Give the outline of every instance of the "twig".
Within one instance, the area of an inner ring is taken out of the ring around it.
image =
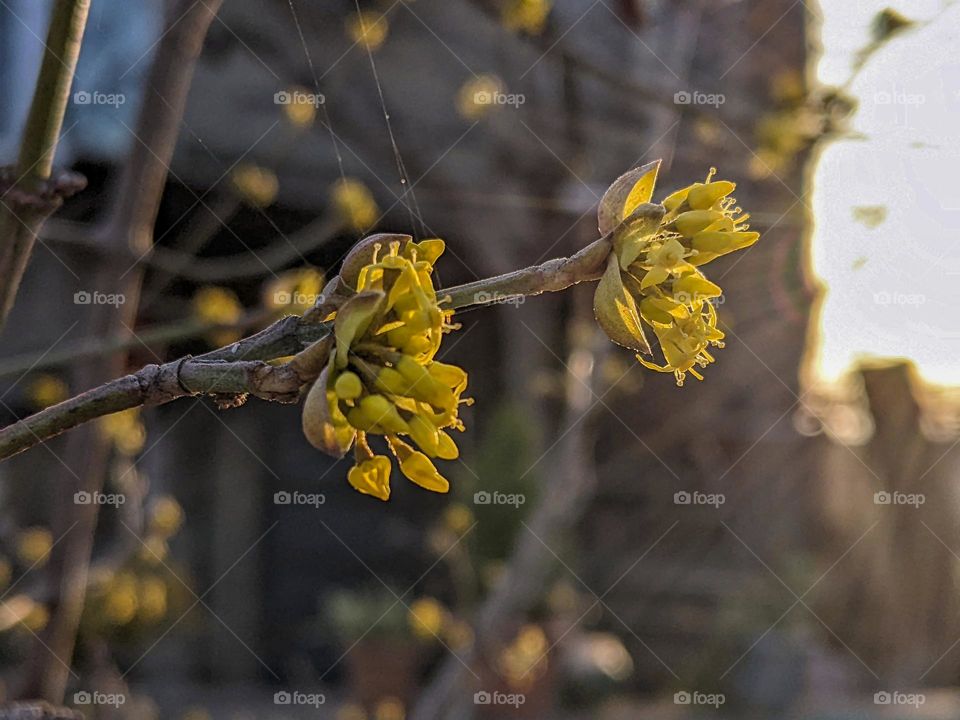
[[[13,306],[18,289],[40,228],[45,220],[61,205],[64,199],[86,187],[86,179],[75,173],[53,173],[53,161],[61,130],[89,10],[90,0],[58,0],[53,11],[38,80],[26,124],[17,164],[0,172],[0,315],[1,328]]]
[[[608,238],[602,238],[587,246],[571,257],[553,259],[543,263],[505,274],[461,285],[444,291],[449,298],[444,304],[455,309],[472,305],[503,301],[511,296],[534,296],[546,292],[560,291],[580,282],[599,279],[610,251]]]
[[[203,394],[248,394],[267,400],[291,402],[305,381],[289,363],[271,366],[260,362],[294,355],[329,333],[329,324],[310,322],[298,316],[288,316],[250,337],[196,358],[183,358],[161,366],[151,365],[131,375],[112,381],[32,415],[0,430],[0,461],[92,419],[141,405],[158,405],[182,397]],[[511,297],[528,296],[562,290],[580,282],[596,280],[610,251],[609,240],[601,238],[571,257],[555,259],[517,271],[446,289],[443,303],[454,310],[501,301]]]
[[[253,395],[262,399],[278,402],[296,402],[303,379],[288,365],[273,366],[261,361],[241,361],[233,362],[192,360],[185,358],[163,365],[148,365],[135,373],[109,382],[32,416],[29,422],[14,423],[0,441],[0,454],[10,454],[36,443],[39,438],[48,438],[95,418],[140,406],[160,405],[179,398],[202,394],[219,395]]]
[[[198,258],[193,254],[179,249],[155,248],[144,261],[151,266],[187,279],[205,282],[219,282],[264,276],[274,272],[302,258],[305,253],[311,252],[333,238],[344,226],[339,219],[324,218],[311,223],[291,236],[279,240],[252,256],[249,251],[223,257]]]

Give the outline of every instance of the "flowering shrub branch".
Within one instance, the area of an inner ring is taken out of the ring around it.
[[[76,426],[105,415],[136,407],[164,404],[178,398],[206,395],[217,397],[250,395],[263,399],[281,402],[296,402],[299,389],[318,375],[302,368],[303,357],[312,344],[330,336],[331,324],[318,321],[315,309],[303,316],[287,316],[255,334],[196,358],[186,357],[161,365],[149,365],[134,373],[112,381],[45,409],[0,430],[0,460],[8,458]],[[532,295],[561,290],[583,281],[595,280],[610,249],[609,240],[599,239],[570,258],[553,259],[525,269],[453,287],[442,291],[446,307],[455,310],[488,303],[490,297]],[[301,354],[300,359],[273,366],[267,362]],[[320,306],[328,301],[321,297]]]
[[[674,374],[678,383],[715,360],[707,348],[723,346],[712,301],[723,292],[699,268],[719,256],[753,245],[759,237],[731,196],[733,182],[708,178],[668,195],[661,204],[651,202],[660,162],[632,170],[613,183],[600,202],[598,215],[601,237],[572,256],[439,291],[433,287],[433,266],[446,247],[441,239],[415,241],[407,235],[376,234],[361,241],[349,253],[338,276],[329,283],[314,306],[301,317],[289,315],[252,336],[198,357],[186,357],[161,365],[151,365],[48,408],[0,430],[0,460],[90,420],[137,406],[163,404],[179,398],[209,394],[223,407],[235,406],[250,397],[291,404],[304,396],[303,430],[312,445],[337,458],[354,448],[356,462],[347,479],[356,490],[383,500],[389,499],[391,460],[370,448],[369,439],[381,437],[407,479],[431,491],[446,492],[449,486],[431,459],[454,459],[459,452],[448,431],[464,429],[457,410],[468,381],[465,370],[434,360],[444,334],[460,327],[452,322],[458,308],[563,290],[579,282],[599,280],[593,304],[597,321],[613,341],[634,350],[644,367]],[[664,361],[661,365],[643,356],[653,354],[644,327],[655,334]]]

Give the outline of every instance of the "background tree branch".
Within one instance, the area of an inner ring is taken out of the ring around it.
[[[223,0],[169,0],[166,4],[166,18],[146,82],[140,113],[130,141],[131,149],[118,182],[112,190],[111,214],[95,236],[107,253],[89,279],[92,289],[124,296],[126,302],[119,307],[91,306],[80,324],[85,336],[113,336],[130,331],[136,322],[143,267],[132,267],[118,277],[118,269],[108,256],[119,249],[141,255],[150,252],[155,224],[195,67],[209,26]],[[74,492],[100,492],[107,471],[110,447],[107,441],[89,425],[69,437],[58,483],[67,490],[57,497],[52,530],[59,537],[72,527],[72,541],[54,546],[45,573],[54,598],[50,618],[27,674],[22,696],[62,703],[84,602],[98,508],[95,504],[78,505],[72,502]],[[125,374],[127,355],[119,352],[103,362],[80,364],[72,380],[78,387],[93,387]],[[122,393],[106,404],[124,405]]]
[[[11,310],[38,233],[43,223],[62,203],[63,199],[83,189],[87,181],[77,173],[63,172],[53,174],[53,161],[61,131],[88,15],[91,0],[56,0],[45,44],[43,58],[16,165],[0,170],[0,328]]]

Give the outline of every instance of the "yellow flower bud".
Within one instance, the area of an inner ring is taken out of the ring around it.
[[[410,391],[410,387],[411,383],[394,368],[384,367],[377,371],[375,383],[379,391],[392,395],[399,396],[407,396]]]
[[[400,348],[404,354],[414,356],[425,356],[429,357],[436,350],[435,345],[431,338],[424,334],[415,334]]]
[[[367,395],[359,402],[358,406],[349,410],[347,417],[351,425],[363,431],[370,431],[375,432],[382,428],[381,432],[405,433],[409,431],[408,425],[399,414],[395,405],[382,395]]]
[[[392,329],[387,332],[387,342],[394,347],[402,350],[410,341],[414,334],[413,330],[405,325]]]
[[[359,398],[363,391],[363,385],[359,377],[354,373],[350,371],[341,372],[337,378],[334,385],[334,390],[338,398],[348,400]]]
[[[419,415],[413,415],[408,422],[410,436],[423,451],[429,456],[437,456],[439,448],[439,440],[437,428],[431,423]]]
[[[408,356],[403,356],[396,362],[396,368],[410,384],[410,390],[405,394],[423,400],[441,409],[450,409],[457,404],[456,396],[452,393],[450,388],[435,378],[428,369]]]

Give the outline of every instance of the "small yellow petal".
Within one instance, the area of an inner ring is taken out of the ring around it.
[[[426,455],[420,452],[414,452],[405,461],[401,461],[400,466],[401,472],[410,480],[421,487],[434,492],[445,493],[449,492],[449,482],[439,474],[436,468]]]
[[[697,233],[705,229],[712,224],[725,218],[722,212],[713,210],[692,210],[680,214],[674,221],[677,231],[686,237],[692,237]]]
[[[401,471],[409,480],[426,489],[434,492],[445,493],[449,491],[449,482],[441,476],[434,465],[426,455],[415,450],[395,436],[388,436],[388,442],[391,450],[398,459]]]
[[[718,297],[722,294],[722,289],[699,274],[689,274],[675,280],[673,284],[673,296],[685,302],[689,302],[693,300]]]
[[[717,201],[731,193],[736,187],[734,183],[722,180],[707,183],[691,189],[687,198],[688,205],[694,210],[703,210],[710,209]]]
[[[419,415],[414,415],[407,421],[409,428],[409,435],[427,456],[437,456],[439,448],[439,443],[438,430],[430,422]]]
[[[662,267],[655,267],[646,273],[641,282],[641,289],[645,289],[663,283],[669,276],[668,270]]]
[[[438,430],[438,444],[437,457],[446,460],[453,460],[459,458],[459,450],[455,442],[451,436],[442,430]]]
[[[385,501],[389,499],[390,493],[390,484],[391,464],[389,459],[385,456],[375,456],[370,459],[366,460],[351,468],[348,474],[348,481],[352,487],[361,493],[371,495]]]

